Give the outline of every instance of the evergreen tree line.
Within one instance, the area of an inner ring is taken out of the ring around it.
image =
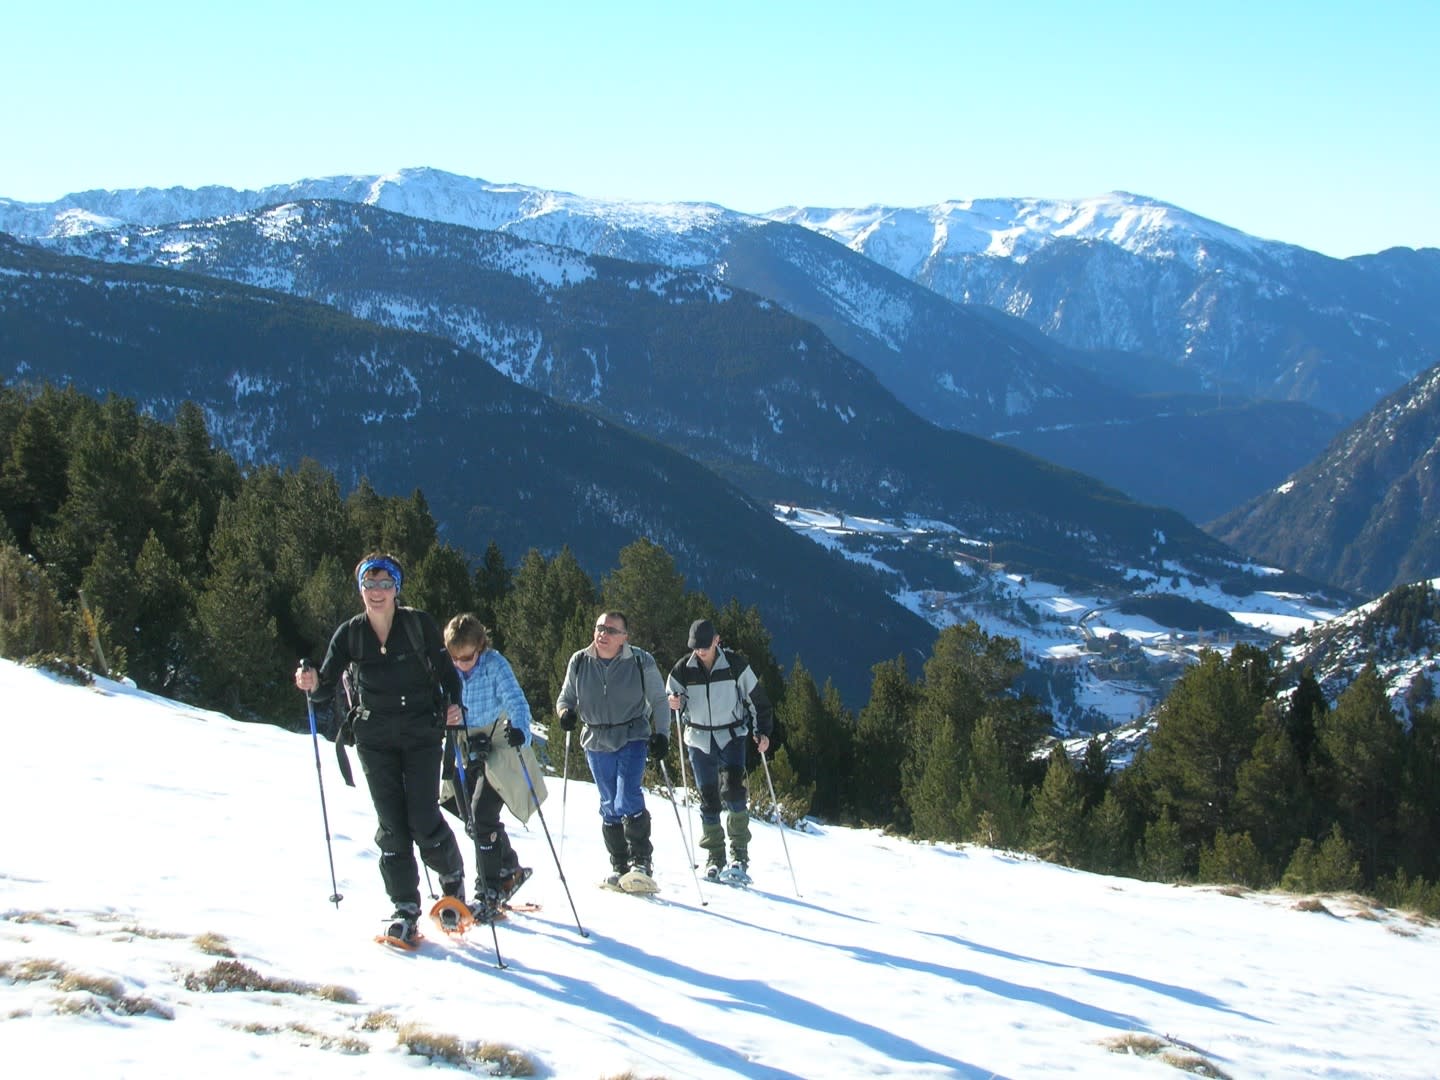
[[[1408,727],[1393,714],[1378,676],[1368,668],[1330,708],[1311,675],[1287,686],[1268,653],[1238,645],[1228,658],[1208,652],[1163,701],[1149,746],[1124,769],[1112,770],[1100,738],[1075,763],[1050,739],[1051,717],[1015,689],[1024,669],[1019,643],[967,623],[941,631],[917,676],[902,655],[873,667],[868,703],[853,715],[829,682],[819,687],[799,657],[782,673],[759,611],[688,590],[669,553],[644,538],[627,546],[597,585],[565,546],[551,556],[532,549],[513,567],[493,542],[479,559],[441,541],[422,493],[384,498],[363,480],[348,494],[316,463],[245,470],[213,446],[200,408],[184,402],[169,425],[139,413],[133,402],[44,387],[0,390],[0,654],[15,658],[62,657],[130,676],[143,688],[244,718],[301,728],[306,717],[289,677],[299,657],[319,660],[336,625],[359,610],[350,567],[366,549],[392,550],[407,566],[404,601],[445,620],[461,610],[479,613],[515,670],[537,719],[549,719],[570,653],[589,642],[594,615],[602,607],[628,613],[633,644],[654,653],[663,672],[681,655],[690,620],[712,618],[725,644],[747,655],[777,709],[770,777],[783,814],[878,826],[921,839],[980,842],[1099,872],[1302,890],[1366,889],[1388,902],[1440,914],[1440,789],[1440,705],[1416,699]],[[772,810],[766,777],[755,775],[750,788],[759,813]],[[563,767],[574,777],[587,775],[577,744]],[[671,747],[669,775],[678,782],[679,750]]]

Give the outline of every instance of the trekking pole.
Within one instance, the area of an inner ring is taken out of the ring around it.
[[[691,865],[692,873],[701,902],[702,907],[709,906],[701,887],[697,871],[697,867],[692,848],[690,848],[675,800],[673,788],[665,761],[661,758],[658,762],[667,790],[667,797],[675,813],[677,824]]]
[[[581,924],[568,883],[565,877],[559,856],[544,817],[542,808],[527,765],[519,747],[515,747],[529,790],[531,799],[539,817],[561,881],[576,921],[577,929],[582,937],[588,938],[588,933]],[[562,817],[563,815],[563,795],[562,797]]]
[[[685,821],[688,828],[688,840],[687,851],[690,855],[692,869],[698,869],[698,863],[695,857],[695,848],[693,836],[693,822],[691,817],[689,799],[689,783],[686,773],[686,748],[682,715],[682,710],[671,710],[676,726],[679,739],[678,753],[682,782],[683,799],[685,806]]]
[[[792,882],[797,898],[801,896],[798,886],[785,835],[786,827],[779,806],[765,753],[761,752],[760,756],[773,806],[773,813],[780,831],[780,835]]]
[[[476,839],[471,804],[461,748],[452,727],[446,734],[447,743],[453,748],[456,767],[456,778],[461,785],[455,801],[461,808],[466,833],[472,840]],[[481,888],[485,894],[481,899],[482,911],[489,902],[489,889],[477,841],[476,862]],[[489,920],[497,968],[503,969],[507,967],[501,955],[495,923],[499,908]],[[484,763],[481,759],[476,791],[477,797],[484,783]]]
[[[562,767],[562,812],[560,826],[560,853],[563,854],[566,830],[566,810],[568,791],[568,777],[571,743],[571,731],[565,731],[564,756]],[[559,857],[557,855],[557,865]]]
[[[344,897],[338,891],[334,867],[333,854],[323,782],[323,775],[318,745],[318,730],[310,691],[306,691],[307,712],[314,751],[327,852],[332,883],[332,893],[328,900],[337,906]],[[308,659],[301,659],[300,666],[302,671],[310,671],[311,665]]]

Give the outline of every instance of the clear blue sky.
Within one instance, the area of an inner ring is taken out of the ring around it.
[[[708,201],[750,213],[786,206],[924,205],[952,198],[1003,196],[1079,197],[1119,189],[1158,198],[1248,232],[1343,257],[1396,245],[1440,247],[1440,1],[1222,0],[1199,4],[1110,0],[826,0],[575,2],[249,0],[245,2],[7,3],[0,88],[0,196],[35,202],[90,188],[218,184],[251,188],[303,178],[424,166],[598,197]]]

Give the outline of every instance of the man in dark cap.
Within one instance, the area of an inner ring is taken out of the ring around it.
[[[692,651],[676,662],[667,679],[668,705],[681,716],[683,740],[700,794],[703,846],[707,854],[706,878],[740,885],[750,883],[748,845],[750,837],[746,775],[746,736],[752,733],[762,755],[768,750],[772,725],[772,707],[752,668],[742,654],[723,648],[712,622],[701,618],[691,624],[687,646]],[[730,862],[726,862],[726,835],[729,839]]]

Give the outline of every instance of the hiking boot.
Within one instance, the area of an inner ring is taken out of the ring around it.
[[[704,876],[706,881],[713,882],[720,881],[721,867],[715,864],[708,864],[705,870]]]
[[[469,906],[470,913],[476,922],[489,924],[495,922],[500,916],[501,895],[494,889],[487,889],[482,893],[478,893],[476,899]]]
[[[620,880],[623,874],[618,871],[613,871],[602,880],[602,886],[610,889],[621,890]]]
[[[415,948],[419,940],[419,933],[416,925],[419,915],[418,905],[399,904],[387,922],[382,937],[387,942],[406,948]]]

